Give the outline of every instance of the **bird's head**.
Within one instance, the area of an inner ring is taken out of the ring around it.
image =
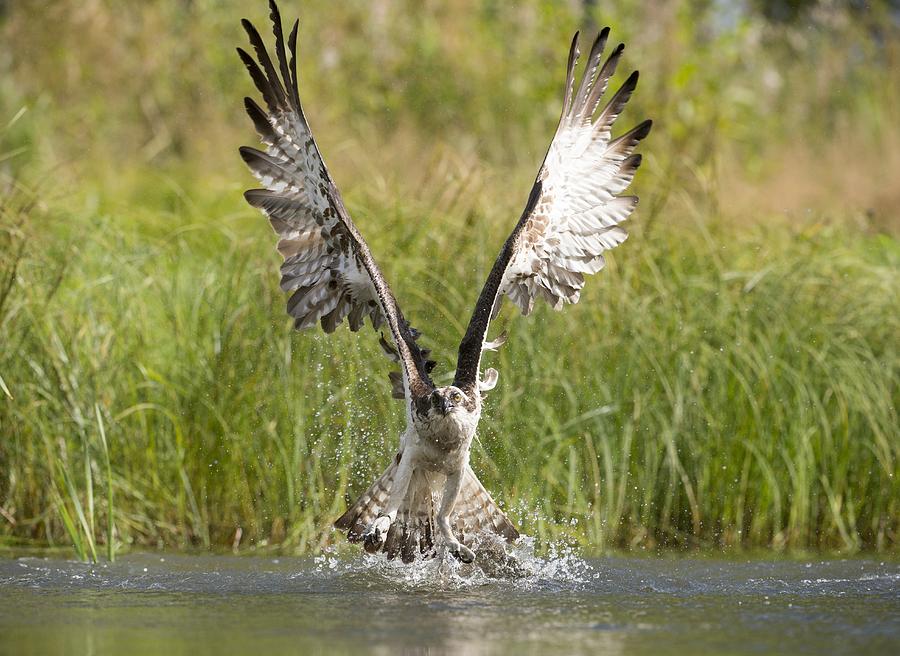
[[[445,416],[453,412],[469,412],[470,399],[462,390],[457,387],[451,385],[434,389],[429,398],[430,405],[429,410],[429,414]]]

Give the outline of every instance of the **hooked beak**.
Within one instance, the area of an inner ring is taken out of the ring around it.
[[[433,399],[433,404],[436,409],[443,415],[447,414],[455,407],[453,403],[444,397],[438,394],[434,394]]]

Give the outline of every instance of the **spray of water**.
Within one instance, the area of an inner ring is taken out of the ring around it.
[[[510,546],[494,535],[486,534],[477,538],[475,543],[476,561],[470,564],[463,563],[448,554],[421,556],[411,563],[404,563],[398,560],[387,560],[383,554],[372,555],[362,554],[352,559],[342,558],[329,550],[314,559],[315,567],[321,573],[339,574],[356,580],[360,583],[413,590],[437,590],[462,589],[499,584],[525,590],[552,589],[557,588],[576,589],[596,576],[593,566],[581,558],[572,547],[562,544],[550,544],[546,556],[536,555],[535,538],[523,536]]]

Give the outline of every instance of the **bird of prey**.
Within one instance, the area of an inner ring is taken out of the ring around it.
[[[595,39],[577,87],[578,33],[570,46],[561,118],[522,213],[489,272],[458,350],[454,383],[437,387],[430,376],[435,364],[419,341],[420,333],[409,324],[362,235],[349,214],[321,156],[300,103],[296,65],[297,21],[286,42],[276,2],[270,2],[275,42],[274,61],[255,27],[246,19],[242,21],[256,57],[239,48],[238,53],[262,97],[265,109],[248,97],[244,103],[266,150],[242,147],[239,152],[263,188],[246,191],[245,200],[267,216],[279,239],[276,247],[283,257],[280,287],[291,294],[286,307],[298,330],[320,325],[329,334],[346,320],[351,331],[358,331],[367,319],[381,334],[380,345],[401,369],[390,374],[393,396],[404,400],[406,423],[397,452],[384,472],[334,524],[353,542],[363,542],[365,550],[410,562],[419,554],[449,553],[466,563],[474,560],[473,547],[482,531],[513,541],[519,536],[516,529],[478,479],[469,464],[471,444],[481,416],[484,393],[496,385],[499,373],[491,367],[482,372],[482,352],[499,348],[506,335],[488,341],[488,329],[505,296],[527,316],[539,297],[556,309],[578,302],[586,276],[604,268],[603,253],[627,239],[621,224],[632,213],[639,199],[624,194],[642,160],[635,147],[651,130],[649,119],[614,139],[610,130],[637,86],[638,73],[634,71],[601,108],[600,103],[623,52],[621,43],[602,61],[610,29],[604,28]]]

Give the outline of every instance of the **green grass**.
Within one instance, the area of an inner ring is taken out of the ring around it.
[[[632,236],[588,287],[582,303],[559,314],[542,307],[527,321],[506,308],[497,325],[509,328],[511,341],[488,361],[502,372],[499,388],[490,394],[473,462],[527,533],[550,539],[565,535],[594,547],[637,545],[759,545],[853,549],[894,546],[898,508],[897,355],[898,242],[838,225],[725,227],[686,217],[646,230],[635,220]],[[227,545],[238,525],[251,543],[284,541],[305,551],[333,540],[329,525],[350,495],[357,494],[386,463],[402,424],[401,406],[388,397],[388,361],[379,355],[374,333],[293,334],[284,313],[268,227],[250,211],[209,221],[200,206],[183,217],[43,216],[22,228],[69,235],[20,261],[17,281],[5,303],[0,368],[12,397],[3,403],[3,470],[11,473],[4,496],[20,518],[42,518],[17,529],[42,540],[57,537],[68,497],[88,538],[76,487],[88,487],[96,469],[97,403],[107,425],[119,532],[126,543]],[[499,244],[510,216],[479,216],[473,221],[454,211],[432,213],[427,224],[411,212],[370,199],[351,202],[409,313],[439,357],[438,379],[447,379],[467,312],[490,262],[478,244]],[[62,476],[59,492],[46,485]],[[167,232],[156,221],[173,222]]]
[[[755,22],[695,44],[695,16],[686,3],[669,19],[646,15],[627,2],[610,21],[635,42],[628,65],[640,64],[645,80],[622,124],[658,118],[636,186],[643,201],[606,270],[589,281],[580,304],[557,314],[543,306],[524,320],[507,304],[493,332],[508,328],[511,340],[485,363],[500,370],[500,384],[488,397],[472,464],[524,531],[544,542],[565,538],[592,552],[609,548],[897,550],[900,521],[900,436],[898,430],[900,247],[892,187],[870,182],[897,172],[889,104],[899,97],[894,50],[856,52],[872,66],[845,69],[841,53],[867,26],[863,23],[807,38],[818,63],[790,56],[791,34],[773,30],[768,50],[751,45]],[[167,32],[175,5],[147,4],[125,41],[82,34],[57,1],[50,9],[16,8],[2,22],[5,36],[26,44],[45,19],[48,48],[0,70],[0,124],[14,118],[0,136],[0,543],[72,544],[80,558],[114,557],[116,546],[230,547],[239,527],[244,545],[313,551],[338,539],[329,525],[386,464],[402,427],[402,405],[390,399],[386,361],[371,330],[293,333],[285,313],[271,231],[239,195],[252,181],[241,169],[236,146],[254,141],[250,125],[240,115],[240,95],[250,90],[230,47],[239,41],[235,6],[222,12],[197,4],[193,30]],[[451,378],[456,348],[480,285],[522,205],[558,111],[561,59],[577,17],[536,2],[536,21],[502,10],[431,17],[408,8],[381,43],[356,39],[357,22],[372,30],[365,9],[308,10],[304,93],[320,143],[351,210],[407,313],[434,351],[440,383]],[[811,161],[825,161],[835,147],[825,134],[851,134],[864,185],[817,185],[814,201],[768,192],[771,184],[806,186],[817,172],[789,169],[800,136]],[[786,83],[760,114],[761,71],[774,68]],[[335,69],[320,69],[330,33],[346,58]],[[637,27],[659,20],[667,38],[655,46]],[[480,53],[507,48],[495,67],[483,67]],[[92,25],[114,11],[98,3]],[[735,200],[748,187],[757,190],[750,203]]]

